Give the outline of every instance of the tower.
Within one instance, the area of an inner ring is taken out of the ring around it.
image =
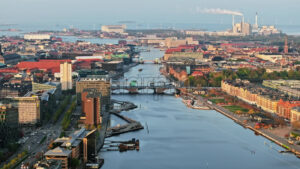
[[[258,13],[256,12],[255,18],[255,22],[252,28],[252,30],[254,33],[258,33],[258,28],[259,30],[258,26],[259,28],[258,23]]]
[[[67,90],[72,89],[72,64],[69,62],[65,62],[60,64],[60,83],[61,81],[62,90]]]
[[[258,13],[256,12],[255,20],[255,24],[258,28]]]
[[[236,16],[232,15],[232,28],[234,31],[235,21],[235,17]]]
[[[285,36],[285,42],[284,49],[284,53],[287,54],[288,52],[288,38],[289,37]]]

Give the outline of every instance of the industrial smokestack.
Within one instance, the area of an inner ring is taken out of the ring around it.
[[[256,11],[255,24],[257,27],[258,25],[258,13]]]
[[[244,16],[242,16],[242,24],[244,24]]]

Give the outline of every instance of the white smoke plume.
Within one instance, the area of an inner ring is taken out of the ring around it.
[[[241,12],[228,10],[227,9],[213,8],[209,9],[205,8],[206,9],[200,9],[198,6],[197,8],[197,12],[201,13],[216,14],[232,15],[243,16],[243,14]]]

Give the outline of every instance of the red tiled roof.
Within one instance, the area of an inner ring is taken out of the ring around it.
[[[52,71],[54,73],[60,72],[60,63],[63,62],[69,62],[72,60],[41,60],[37,62],[20,62],[20,63],[16,65],[17,69],[21,70],[30,69],[38,69],[46,71]]]
[[[7,68],[3,69],[0,69],[0,73],[18,73],[19,72],[17,68]]]
[[[194,71],[192,74],[192,76],[195,76],[193,77],[198,76],[203,76],[203,73],[199,71]]]

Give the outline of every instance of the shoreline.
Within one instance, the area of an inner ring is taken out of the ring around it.
[[[212,110],[214,110],[231,119],[232,120],[236,123],[245,128],[254,131],[255,134],[258,134],[275,143],[278,145],[294,154],[297,158],[300,158],[300,146],[292,144],[289,144],[287,140],[284,139],[286,138],[282,138],[273,134],[269,132],[264,129],[259,130],[254,128],[253,124],[245,123],[242,121],[244,120],[243,117],[238,117],[233,113],[226,109],[213,103],[209,104],[207,102],[203,97],[196,95],[188,93],[183,93],[186,95],[196,99],[201,102],[207,106]]]

